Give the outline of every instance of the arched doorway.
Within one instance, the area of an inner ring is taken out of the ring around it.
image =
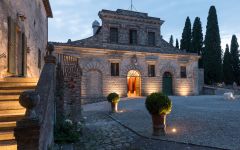
[[[127,75],[128,92],[128,97],[132,97],[141,96],[141,80],[140,73],[138,71],[134,70],[130,70]]]
[[[163,75],[162,88],[162,92],[167,95],[173,95],[173,82],[172,84],[173,80],[172,82],[173,77],[172,79],[172,74],[168,72],[165,72]]]
[[[91,70],[87,72],[87,97],[94,98],[101,98],[103,96],[102,85],[102,73],[100,71],[96,70]]]

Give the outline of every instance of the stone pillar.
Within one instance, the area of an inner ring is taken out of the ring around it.
[[[22,106],[26,108],[25,118],[17,122],[16,128],[14,130],[14,135],[16,139],[17,143],[17,149],[20,150],[37,150],[39,149],[40,129],[40,122],[38,117],[36,114],[35,109],[38,104],[40,100],[40,97],[38,93],[34,91],[24,91],[20,96],[19,101]]]

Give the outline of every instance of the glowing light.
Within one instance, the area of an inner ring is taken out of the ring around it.
[[[188,96],[190,93],[190,88],[188,87],[181,87],[179,91],[180,95],[183,96]]]
[[[174,133],[178,132],[177,131],[176,128],[173,128],[172,131]]]
[[[128,111],[125,109],[121,109],[123,110],[119,110],[118,113],[124,113]]]

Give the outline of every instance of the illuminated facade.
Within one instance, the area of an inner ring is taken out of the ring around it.
[[[49,1],[47,0],[28,0],[24,1],[18,0],[1,0],[0,3],[0,79],[9,76],[34,77],[38,78],[44,63],[43,59],[46,52],[46,48],[48,40],[48,18],[52,17],[52,13]]]
[[[203,78],[199,76],[198,62],[199,56],[196,54],[191,54],[181,50],[177,49],[165,41],[163,39],[161,35],[161,27],[164,22],[159,18],[149,17],[147,13],[134,12],[132,11],[118,9],[117,11],[102,10],[98,13],[102,21],[102,25],[95,20],[92,25],[93,29],[93,36],[86,39],[75,41],[70,40],[66,43],[55,43],[56,52],[60,53],[75,56],[81,59],[79,63],[82,69],[82,83],[81,88],[82,96],[89,100],[98,99],[106,97],[109,93],[114,92],[118,93],[121,97],[144,96],[154,92],[158,92],[162,91],[169,95],[199,95],[199,78]]]

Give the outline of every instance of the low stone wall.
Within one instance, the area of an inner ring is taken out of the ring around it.
[[[235,89],[221,88],[208,86],[204,86],[203,89],[203,94],[206,95],[223,95],[224,93],[231,92],[235,94],[233,95],[240,95],[240,91],[239,89],[233,90]]]

